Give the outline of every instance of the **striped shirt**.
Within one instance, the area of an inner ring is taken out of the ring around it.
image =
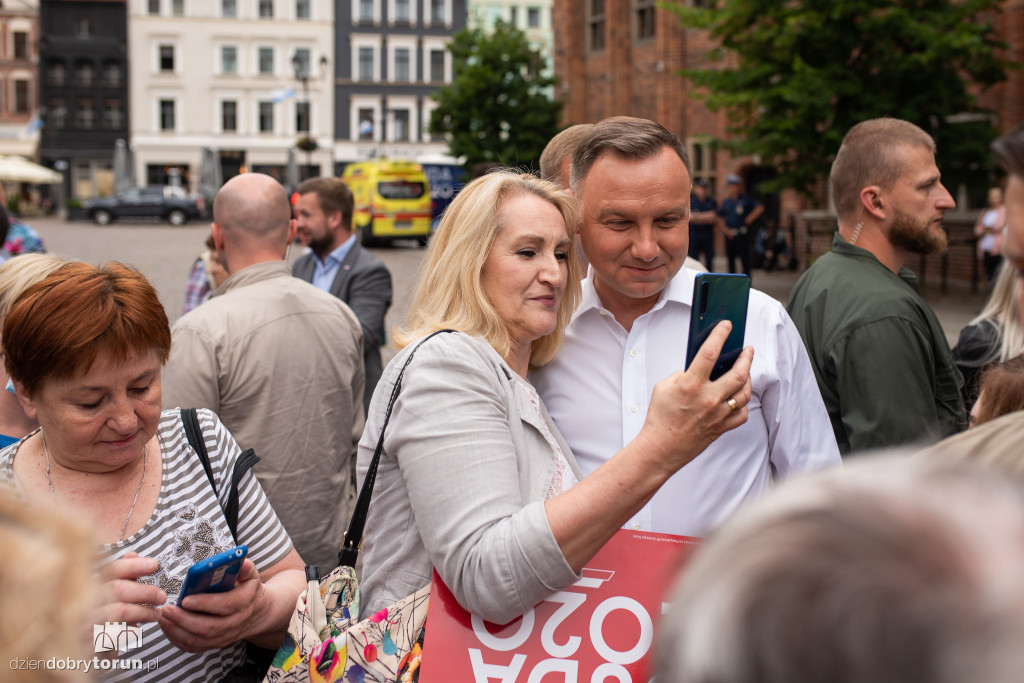
[[[131,552],[158,559],[159,567],[155,574],[141,578],[141,582],[157,585],[168,594],[168,602],[175,602],[187,570],[195,562],[235,546],[222,510],[229,500],[231,472],[241,449],[213,412],[201,408],[198,415],[217,487],[215,494],[198,456],[188,443],[178,410],[163,411],[158,429],[163,465],[160,494],[155,509],[142,529],[123,541],[102,546],[104,560],[111,561]],[[142,647],[122,653],[114,668],[99,672],[103,681],[179,681],[218,680],[245,660],[244,641],[222,649],[195,653],[183,652],[170,643],[156,623],[142,624]],[[248,545],[248,557],[261,572],[283,559],[292,549],[291,541],[251,470],[239,483],[238,545]],[[0,481],[13,481],[13,461],[20,443],[0,450]]]

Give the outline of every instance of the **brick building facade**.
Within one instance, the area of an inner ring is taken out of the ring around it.
[[[719,198],[725,195],[725,176],[733,172],[743,177],[751,189],[774,172],[751,157],[735,158],[723,151],[713,152],[710,139],[723,136],[727,120],[724,112],[709,112],[702,101],[688,96],[686,82],[676,74],[683,69],[698,68],[706,64],[706,55],[714,46],[705,31],[683,28],[677,15],[657,8],[654,0],[560,0],[554,4],[555,72],[561,81],[559,94],[565,101],[564,124],[595,122],[612,115],[630,115],[657,120],[675,133],[687,145],[694,165],[694,176],[707,178]],[[764,197],[769,220],[790,233],[794,251],[802,262],[828,250],[835,223],[824,210],[819,212],[793,193]],[[963,201],[947,222],[952,243],[948,254],[930,257],[917,268],[925,277],[977,282],[970,228],[978,207],[967,207]],[[1024,72],[1011,72],[1008,81],[986,93],[981,102],[998,113],[998,127],[1002,133],[1024,123]],[[1002,37],[1010,46],[1009,60],[1024,64],[1024,0],[1006,0],[997,21]],[[820,193],[824,202],[825,186],[823,181]],[[685,0],[690,5],[707,0]]]

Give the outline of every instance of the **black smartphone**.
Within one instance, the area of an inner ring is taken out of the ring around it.
[[[699,349],[715,326],[722,320],[731,320],[732,328],[710,376],[712,380],[717,379],[731,368],[742,351],[745,333],[745,326],[751,282],[749,276],[742,274],[700,273],[695,278],[685,367],[689,368]]]
[[[178,598],[178,605],[185,596],[201,593],[229,591],[234,585],[247,552],[247,546],[241,545],[222,552],[194,564],[188,571]]]

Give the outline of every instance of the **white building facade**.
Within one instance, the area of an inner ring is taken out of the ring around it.
[[[128,37],[130,56],[130,135],[137,177],[141,185],[174,182],[177,175],[185,186],[197,190],[203,149],[211,148],[219,154],[224,181],[243,171],[270,173],[285,183],[289,151],[293,153],[302,177],[332,173],[334,125],[334,0],[129,0]],[[297,147],[299,142],[315,141],[316,150],[303,151]]]

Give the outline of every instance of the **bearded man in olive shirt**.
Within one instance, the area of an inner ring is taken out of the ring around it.
[[[946,336],[935,315],[922,298],[915,275],[905,264],[910,255],[936,253],[947,246],[941,220],[956,204],[940,180],[932,137],[915,125],[895,118],[867,120],[853,127],[845,137],[831,170],[832,195],[839,221],[832,252],[819,258],[793,288],[787,307],[807,349],[842,454],[918,442],[933,441],[961,430],[967,421],[960,391],[963,379],[954,364]]]

